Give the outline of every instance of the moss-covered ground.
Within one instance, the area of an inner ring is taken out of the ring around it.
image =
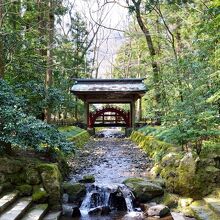
[[[58,129],[67,139],[68,140],[73,142],[76,146],[77,147],[81,147],[86,144],[90,137],[89,133],[85,130],[75,126],[64,126],[66,127],[61,127]]]

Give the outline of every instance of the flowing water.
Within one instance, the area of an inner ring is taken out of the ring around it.
[[[90,220],[99,220],[122,219],[126,220],[135,219],[143,219],[139,208],[135,207],[133,193],[122,183],[126,178],[133,177],[146,177],[147,173],[147,169],[149,169],[151,162],[143,152],[141,152],[139,148],[129,140],[123,137],[119,130],[115,129],[109,129],[103,131],[97,135],[100,138],[96,138],[88,143],[83,150],[84,152],[79,152],[77,158],[74,158],[72,162],[73,172],[70,176],[70,182],[76,182],[81,179],[85,175],[94,175],[96,181],[92,184],[87,184],[87,193],[80,207],[81,217],[79,218],[67,217],[71,215],[73,204],[68,203],[68,195],[64,194],[63,201],[63,210],[64,216],[60,219],[65,220],[73,219]],[[87,213],[96,211],[100,215],[92,215]]]

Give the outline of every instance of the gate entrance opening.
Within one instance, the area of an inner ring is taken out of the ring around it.
[[[131,125],[130,112],[125,110],[124,109],[112,106],[106,106],[99,109],[95,110],[97,111],[91,112],[89,114],[89,128],[98,127],[124,127],[128,128],[132,126]]]
[[[75,79],[75,82],[71,89],[71,92],[84,102],[84,122],[87,128],[91,130],[95,127],[101,126],[106,127],[125,127],[128,129],[135,128],[135,102],[139,99],[145,94],[147,90],[143,81],[143,78],[137,79],[132,78],[130,79]],[[95,104],[108,104],[104,107],[102,109],[98,109],[94,112],[90,112],[89,109],[90,105],[94,105]],[[110,106],[110,104],[129,104],[129,111],[126,111],[120,108]]]

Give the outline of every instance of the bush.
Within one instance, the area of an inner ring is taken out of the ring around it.
[[[0,148],[7,153],[11,153],[13,147],[18,147],[22,149],[32,148],[38,152],[43,152],[52,154],[56,154],[60,151],[67,153],[73,152],[73,144],[67,141],[63,135],[54,127],[30,115],[27,115],[24,111],[25,101],[21,98],[15,96],[12,89],[4,80],[0,80]]]

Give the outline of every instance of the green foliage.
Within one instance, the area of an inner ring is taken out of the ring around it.
[[[35,118],[35,117],[26,114],[23,110],[24,101],[15,96],[10,86],[4,81],[0,79],[0,134],[1,148],[12,146],[16,146],[23,149],[30,148],[34,148],[36,151],[41,152],[52,153],[56,154],[59,150],[63,151],[67,153],[73,152],[73,145],[65,140],[65,139],[55,127],[51,126],[44,122]]]
[[[180,145],[184,148],[192,148],[199,154],[205,141],[219,137],[220,133],[219,127],[220,119],[220,77],[219,72],[220,46],[219,42],[220,36],[219,31],[220,27],[219,4],[219,0],[209,1],[204,4],[200,1],[196,0],[192,1],[140,1],[140,12],[143,20],[151,35],[156,55],[154,60],[159,64],[160,70],[159,77],[159,81],[156,85],[153,77],[154,73],[151,67],[150,54],[146,46],[147,44],[145,37],[136,22],[131,22],[129,29],[131,33],[128,33],[126,40],[118,52],[115,65],[114,76],[119,77],[146,77],[146,83],[149,90],[142,100],[143,115],[146,121],[156,120],[159,111],[161,116],[162,128],[143,128],[140,131],[147,135],[151,135],[163,141]],[[159,104],[154,99],[155,92],[161,93],[161,100]],[[137,4],[130,2],[130,8],[134,8]],[[137,19],[134,15],[133,19]]]
[[[83,18],[65,1],[50,1],[53,3],[50,9],[47,2],[43,1],[38,2],[31,0],[29,1],[6,1],[1,10],[6,13],[2,20],[0,37],[3,48],[2,52],[4,64],[4,79],[14,87],[16,95],[21,96],[26,100],[26,107],[25,111],[39,118],[43,118],[42,114],[45,109],[50,109],[52,114],[58,118],[61,114],[71,116],[74,114],[75,100],[72,94],[69,94],[69,90],[73,83],[72,77],[88,77],[90,61],[87,57],[89,53],[88,38],[88,33],[86,25]],[[49,38],[49,31],[53,31],[52,48],[52,66],[48,67],[47,61],[48,59],[47,54]],[[51,68],[52,74],[52,82],[48,89],[45,85],[45,76],[48,68]],[[48,12],[55,17],[54,22],[54,30],[48,29]],[[64,16],[68,24],[64,31],[63,26]]]

